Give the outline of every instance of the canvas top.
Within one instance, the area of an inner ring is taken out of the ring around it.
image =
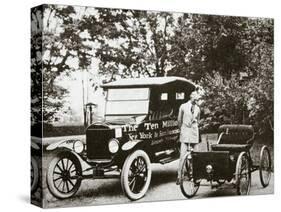
[[[138,78],[122,79],[112,82],[104,84],[100,87],[106,88],[117,87],[131,87],[150,86],[155,86],[164,85],[169,83],[178,82],[183,82],[187,84],[195,87],[197,85],[192,82],[184,78],[180,77],[168,76],[170,77],[156,77],[142,78]]]

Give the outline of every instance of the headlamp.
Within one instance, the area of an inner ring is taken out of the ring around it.
[[[84,144],[80,141],[78,140],[74,142],[73,147],[74,151],[79,154],[83,152],[84,148]]]
[[[110,139],[108,143],[108,147],[109,151],[113,154],[117,152],[119,149],[119,141],[117,139],[113,138],[114,139]]]

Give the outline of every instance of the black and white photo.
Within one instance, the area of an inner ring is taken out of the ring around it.
[[[274,90],[273,51],[274,19],[268,18],[208,15],[174,12],[149,11],[46,4],[31,9],[31,203],[46,208],[141,202],[234,196],[274,194]]]

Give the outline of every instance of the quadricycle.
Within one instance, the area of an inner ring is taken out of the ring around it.
[[[260,151],[258,163],[254,162],[250,151],[253,146],[255,139],[254,127],[250,125],[221,125],[218,129],[218,138],[216,144],[211,145],[210,151],[200,152],[196,152],[191,150],[187,152],[184,162],[181,169],[181,178],[180,187],[183,194],[188,198],[192,198],[197,192],[202,181],[205,179],[212,188],[221,186],[226,182],[233,184],[238,195],[248,195],[251,187],[251,176],[254,171],[259,171],[260,182],[263,187],[268,187],[272,173],[272,164],[270,150],[266,145],[263,145]]]

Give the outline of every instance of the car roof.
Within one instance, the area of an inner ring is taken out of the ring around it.
[[[175,83],[180,82],[188,84],[190,86],[196,87],[196,84],[182,77],[168,76],[170,77],[159,77],[139,78],[134,78],[122,79],[112,82],[101,85],[101,87],[106,88],[112,88],[131,87],[144,87],[159,86],[164,85],[170,83]]]

